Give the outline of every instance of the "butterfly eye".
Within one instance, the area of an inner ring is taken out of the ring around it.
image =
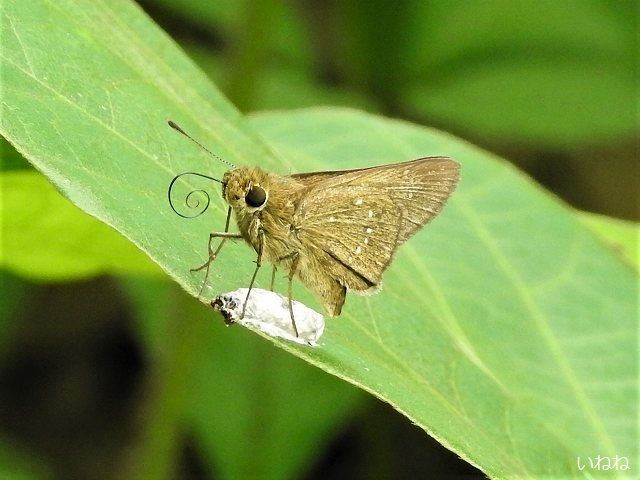
[[[255,208],[261,207],[266,201],[267,197],[265,190],[261,186],[256,185],[251,187],[251,188],[248,192],[245,197],[245,201],[248,206]]]

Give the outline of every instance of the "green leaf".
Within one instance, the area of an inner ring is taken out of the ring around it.
[[[507,165],[466,144],[433,131],[350,112],[321,110],[256,116],[253,125],[281,151],[301,164],[320,157],[325,168],[381,162],[385,158],[414,158],[425,152],[451,155],[463,164],[463,181],[442,216],[400,251],[386,276],[383,294],[368,298],[349,298],[344,320],[329,323],[326,342],[319,359],[305,351],[307,358],[383,397],[461,455],[470,447],[475,453],[467,457],[492,476],[576,473],[576,457],[599,451],[636,458],[635,427],[624,421],[634,416],[637,395],[636,336],[636,277],[578,223],[572,212]],[[329,342],[335,332],[337,346]]]
[[[11,235],[5,235],[0,253],[0,266],[21,275],[40,280],[55,281],[74,279],[105,273],[120,273],[157,275],[162,272],[136,247],[115,231],[104,224],[88,216],[59,194],[43,176],[31,170],[20,170],[0,173],[0,184],[4,198],[0,206],[0,217],[3,221],[3,228]]]
[[[640,238],[640,226],[634,222],[612,218],[601,215],[583,212],[578,215],[578,218],[588,227],[599,236],[608,244],[627,262],[638,270],[640,270],[639,242]]]
[[[237,164],[246,164],[258,156],[265,165],[276,165],[273,155],[240,127],[242,117],[188,60],[134,5],[127,2],[28,2],[10,1],[3,3],[3,34],[2,65],[3,78],[1,131],[14,147],[52,180],[61,192],[81,208],[117,229],[163,265],[192,241],[184,239],[193,236],[193,243],[200,243],[212,227],[204,217],[188,225],[196,225],[196,232],[187,232],[165,201],[156,202],[164,196],[171,178],[182,170],[206,170],[211,160],[166,126],[166,119],[173,118],[199,138],[218,139],[213,145],[218,154]],[[178,271],[183,275],[192,266],[186,256]],[[192,126],[206,118],[206,133]],[[211,173],[221,174],[223,165],[216,164]],[[106,209],[103,195],[107,190],[111,198]],[[198,280],[194,276],[190,291],[197,291]],[[215,209],[222,213],[225,208],[214,201]],[[34,142],[30,134],[38,131],[39,141]],[[143,231],[150,233],[148,239],[138,238]],[[187,153],[179,159],[174,155],[182,150]],[[166,225],[165,218],[171,218],[173,225]],[[165,239],[159,243],[150,238]],[[132,30],[139,23],[144,27]]]
[[[174,174],[191,169],[220,176],[225,168],[162,124],[172,117],[212,150],[238,165],[255,165],[281,172],[363,166],[409,159],[428,154],[446,154],[460,160],[463,170],[462,184],[441,216],[400,250],[386,276],[384,293],[371,297],[349,296],[342,317],[329,321],[321,348],[310,349],[274,342],[314,364],[386,400],[445,445],[493,477],[579,474],[576,457],[621,455],[637,461],[635,417],[637,401],[636,276],[574,218],[573,212],[505,163],[457,139],[427,129],[349,111],[325,109],[259,115],[247,123],[142,13],[127,2],[3,2],[1,67],[3,72],[0,132],[76,204],[130,238],[192,294],[199,289],[201,278],[188,270],[205,260],[207,232],[223,226],[225,207],[216,195],[207,214],[189,221],[178,217],[166,206],[166,188]],[[211,281],[217,292],[247,285],[255,255],[243,244],[229,246],[216,261]],[[297,287],[294,296],[317,306],[308,293]]]

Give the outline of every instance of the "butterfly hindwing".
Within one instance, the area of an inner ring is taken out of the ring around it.
[[[365,290],[379,284],[382,273],[390,262],[397,243],[397,238],[402,217],[401,213],[391,199],[383,192],[372,194],[367,188],[344,185],[338,185],[320,189],[302,200],[296,213],[294,222],[297,226],[297,234],[302,243],[324,252],[339,264],[342,268],[336,268],[334,273],[344,278],[349,288],[357,290]],[[340,272],[344,268],[360,278],[354,278],[347,272]]]
[[[358,186],[365,186],[374,192],[382,188],[389,196],[405,213],[398,241],[405,241],[423,225],[439,213],[446,201],[455,189],[459,179],[459,167],[458,163],[446,157],[426,157],[412,161],[366,168],[342,171],[316,172],[292,175],[294,179],[314,189],[336,184]]]

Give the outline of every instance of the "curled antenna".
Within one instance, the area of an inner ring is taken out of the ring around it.
[[[225,160],[212,152],[207,148],[184,131],[181,127],[171,120],[169,120],[168,123],[169,126],[183,135],[189,139],[209,154],[223,163],[235,169],[235,165]]]
[[[196,210],[196,213],[192,215],[186,215],[179,212],[175,207],[171,197],[172,188],[177,180],[181,177],[187,175],[193,175],[217,182],[222,184],[222,181],[206,175],[195,172],[183,172],[172,179],[168,189],[168,200],[171,207],[174,212],[181,217],[186,218],[194,218],[200,216],[208,209],[210,202],[210,196],[207,191],[200,189],[196,189],[189,192],[184,199],[184,205],[191,210]],[[201,200],[197,196],[203,196],[205,200],[203,207],[201,209]]]

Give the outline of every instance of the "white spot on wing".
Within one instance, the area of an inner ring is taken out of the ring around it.
[[[373,229],[369,227],[366,229],[366,233],[370,234],[371,233],[373,232]]]
[[[363,201],[362,199],[357,199],[353,204],[357,206],[362,205]]]
[[[368,215],[369,218],[372,218],[373,216],[373,211],[371,210],[369,210]]]
[[[362,250],[360,246],[359,246],[355,249],[355,253],[357,254],[360,254]]]

